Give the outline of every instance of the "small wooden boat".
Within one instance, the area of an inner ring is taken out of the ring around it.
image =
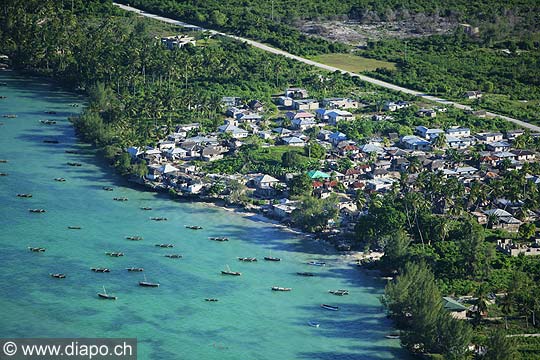
[[[188,229],[194,230],[198,230],[203,229],[201,226],[197,226],[187,225],[185,227]]]
[[[6,173],[0,173],[0,176],[8,176],[8,174]]]
[[[225,275],[238,276],[243,275],[239,272],[231,271],[228,265],[227,266],[227,270],[222,270],[221,273],[223,275]]]
[[[266,257],[265,255],[264,260],[268,261],[272,261],[276,262],[281,261],[281,259],[277,257],[267,256]]]
[[[309,320],[308,325],[312,327],[319,328],[320,324],[320,323],[314,321],[310,321]]]
[[[91,268],[91,271],[99,273],[106,273],[110,272],[110,269],[106,268],[99,267],[95,268]]]
[[[326,263],[325,262],[311,261],[310,261],[306,264],[314,266],[326,266]]]
[[[142,241],[143,239],[143,237],[141,236],[126,236],[127,241],[128,240],[135,241]]]
[[[152,208],[150,207],[142,207],[139,209],[147,211],[152,210]]]
[[[339,309],[339,307],[326,304],[320,304],[321,308],[328,310],[334,311],[338,311]]]
[[[313,273],[307,272],[297,272],[297,275],[302,276],[310,277],[315,276]]]
[[[165,217],[151,217],[150,220],[157,221],[167,221],[167,218]]]
[[[60,142],[57,140],[49,140],[45,139],[47,140],[43,140],[44,143],[53,144],[57,144]]]
[[[56,111],[45,111],[46,114],[52,114],[50,115],[54,114],[58,114],[57,113]]]
[[[62,279],[66,277],[66,275],[61,273],[50,273],[49,275],[54,278]]]
[[[276,286],[271,287],[272,291],[292,291],[292,288],[282,287]]]
[[[390,339],[399,339],[400,337],[400,335],[398,334],[389,334],[385,335],[385,338]]]
[[[112,257],[120,257],[124,256],[124,253],[122,252],[106,252],[105,254]]]
[[[60,182],[65,182],[66,180],[65,178],[61,177],[57,178],[54,178],[55,181]]]
[[[0,163],[8,163],[8,160],[4,159],[0,159]]]
[[[247,262],[257,262],[257,258],[251,257],[238,257],[239,262],[240,261]]]
[[[47,125],[52,125],[56,124],[56,121],[54,120],[40,120],[40,123]]]
[[[32,194],[26,193],[21,193],[16,195],[18,196],[16,197],[27,198],[32,198]]]
[[[129,272],[143,272],[144,270],[144,268],[136,267],[129,267],[131,268],[127,268],[125,269]]]
[[[47,211],[43,209],[29,209],[29,212],[36,213],[44,213]]]
[[[4,95],[0,96],[0,99],[7,99],[7,96],[2,96]]]
[[[82,229],[81,226],[69,226],[66,228],[74,230],[78,230]]]
[[[32,252],[45,252],[46,250],[45,248],[39,247],[28,247],[28,249]]]
[[[336,290],[329,290],[328,292],[331,294],[339,296],[349,295],[349,291],[345,289],[340,289]]]
[[[226,237],[209,237],[210,240],[214,241],[223,242],[228,241],[230,240]]]
[[[65,153],[72,154],[78,154],[80,153],[76,150],[65,150]]]
[[[139,281],[139,286],[146,287],[158,287],[161,285],[158,283],[148,282],[146,278],[146,276],[144,276],[144,281]]]
[[[172,248],[175,246],[172,244],[155,244],[156,247],[165,248]]]
[[[6,82],[0,82],[0,86],[6,86],[9,84]]]
[[[126,197],[114,197],[113,200],[123,202],[128,201],[128,198]]]
[[[106,186],[102,187],[103,190],[107,191],[111,191],[115,190],[113,188],[108,186]]]
[[[75,103],[69,105],[72,107],[79,107],[79,104]]]
[[[81,163],[73,162],[67,162],[67,163],[68,166],[79,167],[83,165]]]
[[[107,294],[107,293],[104,287],[103,288],[103,293],[98,293],[98,296],[101,298],[111,300],[117,300],[117,296],[115,296]]]
[[[169,254],[165,255],[165,257],[173,259],[179,259],[183,257],[182,255],[178,254]]]
[[[219,300],[216,298],[205,298],[205,301],[210,302],[216,302]]]
[[[17,115],[13,114],[4,114],[3,117],[6,118],[17,118]]]

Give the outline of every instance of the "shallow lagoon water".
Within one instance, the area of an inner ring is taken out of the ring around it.
[[[0,72],[0,81],[9,83],[1,88],[0,114],[17,113],[17,119],[0,118],[0,158],[9,160],[0,164],[0,171],[9,175],[0,178],[0,295],[0,337],[137,337],[140,359],[395,359],[407,357],[397,341],[383,338],[392,330],[378,300],[385,283],[369,277],[334,254],[320,255],[325,245],[280,229],[255,217],[243,216],[204,204],[175,202],[164,195],[133,188],[104,164],[89,146],[78,142],[67,117],[80,111],[82,107],[70,107],[72,103],[82,104],[83,100],[40,79],[24,77],[14,72]],[[100,300],[96,295],[103,287],[119,298],[115,301]],[[160,282],[160,288],[142,288],[137,285],[144,275],[151,281]],[[227,266],[244,274],[239,277],[222,276],[219,272]],[[349,288],[351,295],[339,297],[327,293],[329,289]],[[336,305],[341,309],[336,312],[320,309],[320,303]],[[327,261],[327,267],[306,266],[308,260]],[[110,267],[111,273],[93,273],[90,267]],[[252,263],[239,262],[236,257],[257,257],[260,261]],[[293,288],[292,292],[272,292],[273,285]],[[229,242],[208,241],[209,236],[228,236]],[[104,255],[108,251],[123,251],[124,257],[114,258]],[[28,246],[46,247],[45,253],[30,253]],[[282,262],[265,262],[262,257],[270,255],[282,258]],[[317,276],[308,278],[297,276],[296,271],[314,272]],[[125,267],[144,267],[144,273],[129,273]],[[144,241],[127,241],[125,236],[143,235]],[[66,279],[53,279],[48,273],[66,273]],[[168,259],[164,254],[182,253],[183,259]],[[205,229],[196,231],[186,229],[184,225],[201,225]],[[43,118],[56,120],[57,124],[48,126],[40,123]],[[156,243],[173,243],[173,249],[157,248]],[[47,213],[29,213],[29,208],[45,208]],[[33,198],[17,198],[16,193],[32,193]],[[166,217],[169,221],[150,221],[151,216]],[[66,162],[80,162],[82,167],[67,167]],[[307,325],[313,320],[320,323],[319,329]],[[113,201],[113,197],[128,197],[126,202]],[[43,140],[57,139],[59,144],[46,144]],[[214,303],[203,301],[208,297],[220,299]],[[67,154],[64,150],[78,150],[81,154]],[[82,226],[82,230],[68,230],[73,225]],[[114,191],[103,191],[102,186],[112,186]],[[66,182],[53,181],[57,177],[64,177]],[[151,211],[140,210],[144,206],[153,207]],[[58,114],[44,114],[47,109]]]

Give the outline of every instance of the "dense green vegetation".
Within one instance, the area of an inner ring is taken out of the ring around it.
[[[534,233],[534,224],[521,227],[518,234],[510,234],[501,230],[487,231],[487,226],[497,220],[489,217],[487,225],[481,225],[468,214],[482,203],[489,203],[498,198],[503,198],[524,201],[524,213],[529,209],[537,209],[540,198],[538,186],[527,182],[524,173],[540,171],[540,163],[529,165],[523,172],[504,171],[502,177],[487,184],[473,183],[469,191],[455,178],[444,179],[440,173],[421,171],[413,186],[408,180],[409,175],[404,172],[399,188],[383,196],[365,197],[361,192],[357,199],[359,206],[370,209],[357,225],[357,239],[386,250],[378,269],[389,274],[398,275],[396,280],[388,285],[384,299],[390,315],[404,332],[402,344],[414,351],[425,351],[445,354],[445,358],[452,358],[439,343],[438,333],[434,333],[429,324],[436,328],[446,328],[438,323],[437,308],[440,307],[441,295],[470,295],[476,308],[471,325],[475,328],[474,343],[486,344],[493,329],[506,329],[511,333],[537,332],[540,322],[535,319],[540,310],[540,285],[540,258],[526,256],[510,257],[494,251],[496,239],[513,238],[516,242],[527,241]],[[516,347],[524,358],[539,358],[527,349],[538,343],[531,340]],[[488,306],[486,296],[491,293],[498,293],[496,302]],[[471,341],[457,336],[456,340],[463,346]],[[420,171],[413,160],[411,173]],[[460,334],[467,334],[468,330],[462,329]],[[513,359],[518,357],[503,357],[503,359]]]
[[[370,73],[374,76],[405,86],[455,99],[463,103],[465,91],[481,90],[486,93],[485,98],[469,102],[474,106],[490,109],[533,122],[539,122],[540,86],[540,43],[531,40],[507,41],[491,44],[489,38],[484,41],[468,37],[459,31],[451,36],[432,36],[425,38],[402,40],[390,39],[370,43],[367,50],[360,52],[364,55],[397,63],[397,70],[381,69]],[[520,102],[519,100],[530,100],[530,104]]]
[[[371,75],[408,87],[461,100],[465,91],[480,90],[503,97],[486,96],[485,100],[473,105],[539,123],[540,89],[538,81],[540,77],[539,23],[537,18],[540,8],[537,2],[532,0],[508,1],[485,0],[480,2],[457,0],[448,2],[415,0],[411,1],[323,1],[307,0],[294,2],[278,0],[269,2],[243,1],[199,1],[183,2],[171,0],[124,0],[131,4],[148,10],[263,41],[301,56],[345,51],[342,45],[303,35],[296,28],[295,21],[299,19],[353,19],[368,23],[392,20],[410,21],[410,14],[424,14],[435,17],[446,17],[455,22],[468,22],[479,27],[481,33],[476,37],[467,37],[461,29],[450,36],[434,36],[412,39],[389,39],[370,43],[368,49],[359,53],[365,56],[397,63],[399,68],[395,71],[385,65]],[[363,66],[358,67],[348,54],[328,54],[331,65],[345,64],[344,68],[366,70]],[[523,103],[518,101],[527,99],[531,103]]]
[[[302,19],[353,19],[367,22],[392,19],[407,19],[411,14],[418,13],[453,17],[460,21],[475,23],[493,23],[490,29],[508,32],[529,32],[538,30],[539,25],[536,16],[539,10],[538,2],[534,0],[520,0],[510,1],[484,0],[480,2],[471,2],[466,0],[438,1],[421,0],[399,1],[346,0],[342,1],[332,0],[321,1],[313,0],[292,1],[280,0],[265,1],[247,0],[243,1],[223,0],[196,0],[192,1],[164,0],[137,0],[131,1],[123,0],[122,2],[198,24],[225,30],[270,43],[286,50],[299,54],[335,52],[344,48],[340,45],[304,36],[295,28],[295,21]]]
[[[177,51],[169,51],[157,42],[147,24],[153,22],[120,10],[108,1],[73,2],[41,1],[13,1],[4,2],[5,17],[0,18],[0,40],[3,45],[2,52],[10,56],[16,68],[50,76],[70,86],[86,89],[90,97],[90,106],[76,123],[76,127],[84,138],[105,149],[107,155],[112,156],[127,146],[153,144],[171,130],[175,124],[197,121],[203,124],[203,131],[214,130],[222,121],[221,96],[234,95],[247,99],[259,98],[271,107],[270,96],[291,85],[305,86],[316,96],[335,95],[346,95],[353,91],[369,89],[361,81],[338,74],[331,74],[321,81],[320,72],[310,67],[281,57],[268,54],[243,44],[226,39],[211,42],[204,46],[191,47]]]

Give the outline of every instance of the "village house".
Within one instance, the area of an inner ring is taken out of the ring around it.
[[[292,132],[291,130],[281,127],[276,128],[272,129],[273,132],[277,134],[278,137],[289,137]]]
[[[133,159],[140,157],[138,156],[144,154],[144,150],[143,152],[139,147],[134,147],[132,146],[128,148],[127,147],[126,151],[131,157]]]
[[[281,182],[279,180],[271,176],[266,174],[262,174],[252,179],[251,183],[252,182],[256,189],[254,194],[259,197],[269,197],[274,196],[276,193],[275,187]]]
[[[390,173],[389,172],[389,171],[383,168],[378,168],[380,169],[375,168],[370,174],[370,177],[373,179],[379,179],[388,177]]]
[[[500,141],[504,140],[503,139],[503,134],[501,133],[478,133],[476,136],[479,140],[485,143],[490,143]]]
[[[295,136],[290,136],[292,137],[287,137],[281,138],[282,141],[284,145],[298,147],[304,147],[306,144],[303,140]]]
[[[506,131],[506,137],[509,141],[513,141],[518,137],[524,135],[524,130],[519,129],[517,130],[510,130]]]
[[[186,124],[178,125],[175,130],[177,132],[183,131],[190,132],[188,131],[196,130],[200,129],[200,124],[198,123],[189,123],[191,124]]]
[[[329,118],[327,114],[334,110],[322,108],[315,110],[315,116],[317,120],[327,122]]]
[[[317,136],[318,139],[322,141],[329,141],[330,136],[332,133],[333,132],[325,129],[321,129],[318,135]]]
[[[494,142],[488,143],[486,146],[488,150],[496,152],[501,152],[509,149],[510,148],[510,144],[508,142],[504,141],[496,141]]]
[[[298,118],[291,121],[291,128],[297,130],[304,131],[306,130],[317,126],[317,123],[311,118]]]
[[[331,109],[355,109],[359,108],[363,104],[361,104],[357,101],[347,98],[326,98],[322,100],[322,105],[324,108]]]
[[[406,171],[410,164],[410,161],[405,158],[393,158],[391,164],[392,162],[392,166],[391,168],[396,171],[402,172]]]
[[[286,199],[279,202],[281,203],[278,204],[273,204],[271,210],[272,210],[272,214],[277,218],[282,220],[284,219],[288,219],[292,213],[293,211],[297,209],[295,205],[297,201],[290,201]]]
[[[435,118],[437,113],[436,112],[435,110],[431,109],[426,109],[422,108],[416,112],[416,115],[420,117],[424,117]]]
[[[415,129],[415,133],[421,137],[426,138],[424,139],[430,140],[435,138],[440,134],[444,133],[445,132],[441,129],[431,129],[424,126],[417,126]]]
[[[277,104],[282,106],[288,108],[292,107],[293,103],[293,99],[291,97],[283,96],[279,96],[275,101]]]
[[[245,130],[234,125],[230,123],[226,124],[219,127],[218,130],[221,133],[230,133],[233,138],[238,139],[247,137],[249,135],[248,131]]]
[[[385,150],[377,143],[368,143],[363,145],[359,148],[362,153],[370,154],[375,152],[377,156],[381,155],[385,153]]]
[[[272,139],[273,137],[272,133],[269,131],[259,131],[257,134],[261,139],[266,140]]]
[[[241,113],[240,113],[235,116],[236,120],[240,123],[254,123],[258,124],[262,120],[262,116],[260,114],[249,112],[243,112]]]
[[[248,107],[252,110],[257,112],[261,112],[264,111],[264,105],[258,100],[250,100],[252,101],[248,102]]]
[[[342,156],[348,156],[357,154],[359,152],[359,148],[356,145],[352,144],[345,144],[344,146],[338,147],[339,154]]]
[[[417,136],[411,135],[406,135],[401,138],[400,142],[402,146],[406,149],[415,150],[430,150],[431,148],[431,143],[428,141]]]
[[[239,106],[240,104],[240,98],[238,97],[225,96],[223,97],[222,97],[221,101],[224,107],[232,107]]]
[[[464,320],[467,319],[467,312],[469,308],[449,297],[443,297],[443,306],[446,311],[448,311],[453,318],[458,319]]]
[[[458,149],[465,149],[473,145],[474,145],[474,139],[469,137],[457,137],[449,135],[446,135],[446,144],[447,144],[449,148]]]
[[[307,99],[308,97],[308,93],[306,89],[294,87],[293,88],[289,88],[285,90],[285,97],[291,98],[294,99]]]
[[[389,178],[379,178],[377,179],[367,180],[365,184],[365,186],[366,190],[370,191],[379,192],[384,192],[390,190],[396,181],[395,179]]]
[[[292,107],[296,110],[315,110],[319,108],[319,103],[317,100],[311,99],[303,99],[299,100],[293,100],[293,105]]]
[[[469,99],[480,99],[483,95],[481,91],[468,91],[464,94],[464,98]]]
[[[536,239],[533,244],[514,244],[513,239],[506,239],[502,240],[500,238],[497,242],[497,250],[498,250],[510,256],[518,256],[521,254],[526,255],[524,256],[540,255],[540,239]]]
[[[165,152],[165,156],[170,160],[175,160],[186,159],[187,157],[187,151],[180,147],[176,147]]]
[[[230,107],[225,111],[225,115],[236,119],[237,117],[238,116],[242,114],[246,113],[249,111],[246,109],[244,109],[233,106],[234,107]]]
[[[333,110],[325,114],[328,118],[328,122],[330,125],[334,125],[334,126],[338,124],[338,122],[348,120],[353,120],[354,118],[353,114],[347,111],[337,109],[339,110]]]
[[[462,137],[470,137],[471,135],[470,129],[469,128],[457,127],[453,127],[446,130],[446,134],[452,136],[459,138]]]
[[[512,152],[516,157],[515,159],[518,161],[527,162],[535,160],[536,156],[536,153],[532,151],[528,150],[512,150]]]
[[[391,111],[389,112],[397,111],[397,110],[409,107],[411,105],[407,102],[403,101],[394,102],[390,101],[386,101],[383,107],[383,111]]]
[[[347,140],[347,136],[345,134],[338,131],[336,131],[329,136],[329,141],[335,146],[336,146],[340,143],[339,142]]]
[[[316,116],[311,113],[304,111],[299,111],[295,112],[291,111],[289,111],[285,113],[285,117],[292,122],[293,120],[302,119],[309,119],[313,121],[315,121],[315,117]]]
[[[394,117],[389,115],[383,114],[375,114],[371,116],[371,120],[376,121],[390,121],[394,120]]]
[[[218,160],[223,158],[223,155],[227,150],[220,146],[209,146],[204,148],[203,148],[200,153],[200,158],[204,161],[213,161]]]
[[[196,42],[194,38],[189,36],[183,35],[176,35],[174,36],[162,37],[161,39],[161,43],[165,45],[168,49],[172,50],[176,49],[181,48],[189,44],[194,46]]]
[[[494,208],[496,209],[491,209],[483,211],[487,216],[488,218],[493,217],[497,220],[491,222],[491,229],[503,229],[510,232],[518,232],[519,227],[522,223],[521,221],[515,218],[508,212],[502,209]]]

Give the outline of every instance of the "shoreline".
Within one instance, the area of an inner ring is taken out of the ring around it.
[[[141,188],[147,191],[158,193],[168,194],[172,201],[197,203],[201,205],[226,211],[250,220],[263,222],[278,229],[292,234],[304,240],[308,239],[313,241],[311,245],[321,256],[334,256],[342,265],[356,266],[363,271],[366,275],[375,279],[384,280],[389,280],[381,274],[379,270],[370,270],[360,266],[362,261],[368,260],[372,262],[380,260],[384,253],[382,252],[370,251],[367,255],[362,251],[353,250],[345,251],[341,251],[337,249],[335,244],[330,240],[313,233],[306,232],[300,229],[292,227],[283,223],[278,220],[264,215],[263,213],[252,210],[240,205],[238,206],[228,207],[223,199],[209,198],[202,198],[198,195],[186,197],[178,194],[174,195],[168,192],[169,189],[159,189],[137,181],[132,181],[125,177],[117,174],[122,178],[131,184],[135,184],[137,188]]]

